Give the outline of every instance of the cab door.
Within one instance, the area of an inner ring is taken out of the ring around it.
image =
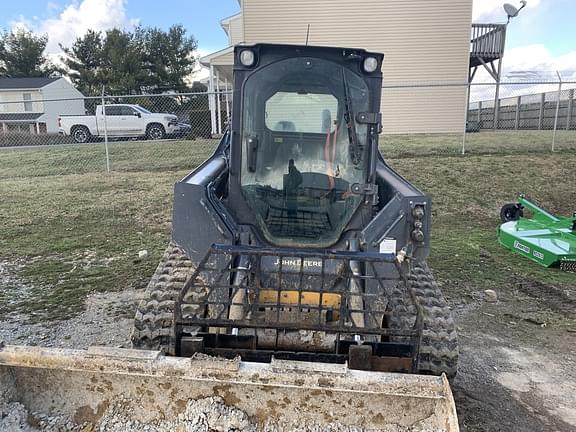
[[[98,118],[98,123],[99,135],[103,136],[105,127],[109,136],[121,136],[122,127],[121,110],[121,106],[115,105],[110,106],[106,106],[102,107],[102,112]],[[104,120],[104,112],[106,117]]]
[[[124,134],[131,136],[135,136],[143,134],[142,119],[142,114],[137,110],[130,106],[121,106],[121,121],[122,127]]]

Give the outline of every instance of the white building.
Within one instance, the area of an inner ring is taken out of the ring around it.
[[[52,133],[58,133],[58,115],[81,115],[85,114],[84,96],[68,81],[63,78],[42,78],[0,78],[0,133],[29,133],[33,134]]]

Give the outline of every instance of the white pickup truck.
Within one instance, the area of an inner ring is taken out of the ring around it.
[[[164,113],[153,113],[138,105],[122,104],[105,105],[105,118],[101,104],[96,107],[96,115],[61,115],[58,120],[60,134],[72,136],[76,143],[88,143],[93,137],[105,137],[105,126],[108,137],[144,137],[155,140],[164,138],[168,135],[179,134],[186,125],[180,123],[176,115]]]

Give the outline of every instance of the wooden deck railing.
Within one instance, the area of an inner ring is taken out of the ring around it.
[[[501,57],[504,50],[506,26],[505,24],[477,24],[473,23],[471,30],[471,41],[470,52],[471,56],[481,57],[486,59],[493,58],[497,58]]]

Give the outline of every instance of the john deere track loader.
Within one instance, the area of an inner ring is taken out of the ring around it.
[[[108,399],[122,395],[134,404],[133,415],[159,418],[177,414],[182,400],[220,395],[227,404],[242,409],[260,426],[290,424],[294,419],[323,428],[333,424],[385,430],[459,430],[448,380],[456,375],[458,353],[456,333],[450,311],[425,261],[429,252],[432,201],[387,165],[378,149],[383,55],[356,49],[259,44],[235,47],[233,112],[231,125],[212,156],[175,186],[172,241],[162,259],[137,310],[132,340],[135,350],[93,349],[89,352],[35,353],[9,346],[0,352],[0,364],[11,365],[16,380],[31,381],[47,368],[72,370],[71,377],[110,383],[99,387]],[[98,399],[84,386],[81,399],[97,414]],[[57,409],[76,409],[63,401]]]

